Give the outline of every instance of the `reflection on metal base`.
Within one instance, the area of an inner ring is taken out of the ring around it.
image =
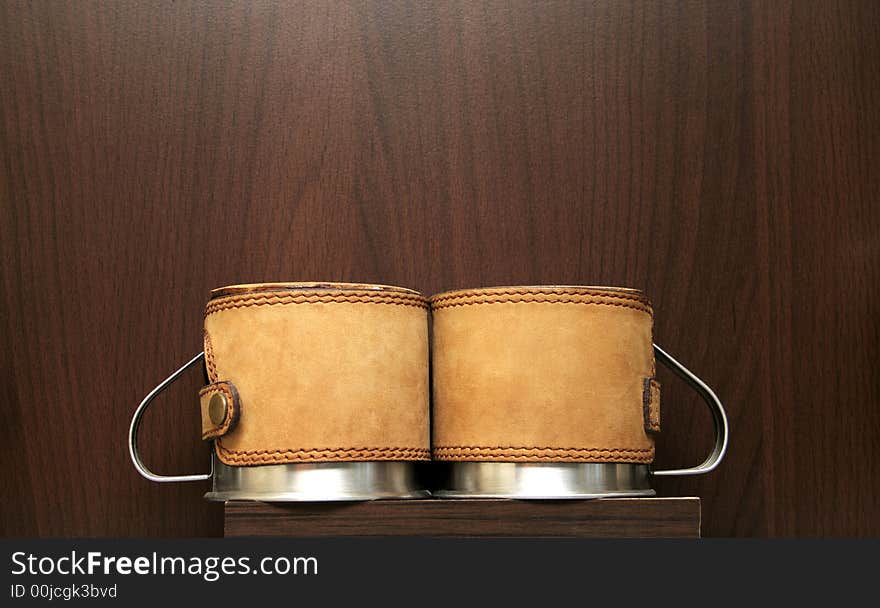
[[[416,474],[416,463],[390,461],[305,463],[236,467],[223,464],[213,455],[214,461],[213,491],[206,494],[205,498],[210,501],[251,500],[269,502],[306,502],[355,501],[391,498],[422,498],[430,495],[418,482]]]
[[[450,498],[505,498],[528,499],[579,499],[613,497],[653,496],[656,492],[650,487],[648,465],[635,464],[595,463],[503,463],[481,462],[451,462],[442,464],[447,468],[439,489],[432,492],[434,496]]]

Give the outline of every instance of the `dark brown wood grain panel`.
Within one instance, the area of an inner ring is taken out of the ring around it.
[[[317,537],[334,536],[531,537],[677,538],[696,538],[700,536],[700,502],[698,498],[637,498],[574,501],[463,500],[386,500],[356,503],[288,503],[228,502],[225,507],[225,536]]]
[[[875,489],[880,459],[880,386],[874,373],[880,360],[880,206],[880,9],[874,2],[520,2],[211,3],[5,3],[0,6],[0,441],[4,447],[0,535],[221,535],[223,508],[203,502],[204,485],[155,485],[137,476],[127,459],[125,439],[131,411],[148,390],[200,348],[202,310],[212,288],[246,282],[311,280],[392,283],[428,293],[473,286],[544,283],[621,285],[643,289],[655,304],[655,339],[714,387],[727,405],[733,432],[728,461],[709,477],[658,480],[661,496],[700,495],[705,535],[880,535],[880,500]],[[143,424],[144,458],[160,473],[205,470],[208,452],[199,441],[196,390],[203,381],[195,371],[158,402]],[[696,464],[711,445],[709,418],[696,398],[670,374],[661,371],[663,408],[658,467]]]
[[[785,393],[775,395],[774,428],[788,433],[776,448],[794,456],[781,461],[776,473],[777,531],[782,534],[846,535],[857,529],[880,535],[880,494],[875,491],[880,473],[880,387],[876,374],[880,357],[880,212],[880,177],[877,172],[880,147],[880,11],[871,2],[796,7],[792,14],[792,48],[801,50],[791,64],[790,154],[791,161],[790,250],[792,275],[787,285],[776,287],[773,302],[788,302],[787,311],[777,304],[771,327],[781,326],[789,334],[781,339],[791,345],[791,376]],[[771,256],[771,276],[776,274],[778,259]]]

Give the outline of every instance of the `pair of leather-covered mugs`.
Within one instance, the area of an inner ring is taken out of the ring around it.
[[[656,378],[651,305],[643,293],[632,289],[573,286],[496,287],[447,292],[428,298],[415,291],[393,286],[340,283],[266,283],[216,288],[205,310],[204,351],[148,395],[133,417],[130,436],[131,457],[140,472],[154,481],[182,481],[214,477],[213,499],[336,500],[424,496],[428,490],[413,464],[423,460],[448,463],[435,494],[450,496],[497,496],[555,498],[654,494],[648,481],[654,456],[654,436],[660,429],[660,386]],[[136,444],[139,419],[151,400],[188,367],[203,360],[209,384],[200,390],[202,438],[213,443],[212,474],[176,477],[153,475],[140,461]],[[655,352],[705,397],[716,421],[716,447],[703,466],[664,474],[702,473],[713,469],[723,457],[727,441],[726,416],[714,393],[660,349]]]

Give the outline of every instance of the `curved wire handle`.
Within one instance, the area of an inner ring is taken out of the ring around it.
[[[715,393],[700,379],[658,346],[654,344],[654,350],[657,359],[682,379],[701,396],[712,414],[715,437],[715,444],[712,451],[703,463],[695,467],[683,469],[652,471],[653,476],[676,476],[704,474],[713,471],[723,459],[727,449],[729,438],[729,428],[726,413],[722,404]]]
[[[141,461],[137,445],[138,430],[143,415],[153,399],[161,393],[191,367],[202,361],[204,357],[204,352],[200,352],[157,386],[145,397],[134,412],[129,431],[129,451],[131,459],[139,474],[151,481],[158,482],[179,482],[202,481],[210,479],[213,474],[213,458],[211,462],[211,469],[209,473],[205,474],[170,476],[154,474]]]

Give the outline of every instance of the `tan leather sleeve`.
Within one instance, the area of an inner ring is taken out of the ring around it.
[[[240,417],[234,429],[214,441],[217,458],[230,466],[300,462],[379,460],[429,460],[429,417],[427,301],[416,292],[318,289],[235,294],[210,300],[205,319],[206,366],[211,382],[230,381],[240,394]]]
[[[460,461],[652,462],[654,455],[654,440],[646,431],[646,422],[645,379],[654,377],[651,304],[639,293],[629,290],[570,288],[496,288],[445,293],[432,298],[433,324],[433,458]],[[657,407],[654,422],[659,429],[659,384],[654,384],[648,397]]]

